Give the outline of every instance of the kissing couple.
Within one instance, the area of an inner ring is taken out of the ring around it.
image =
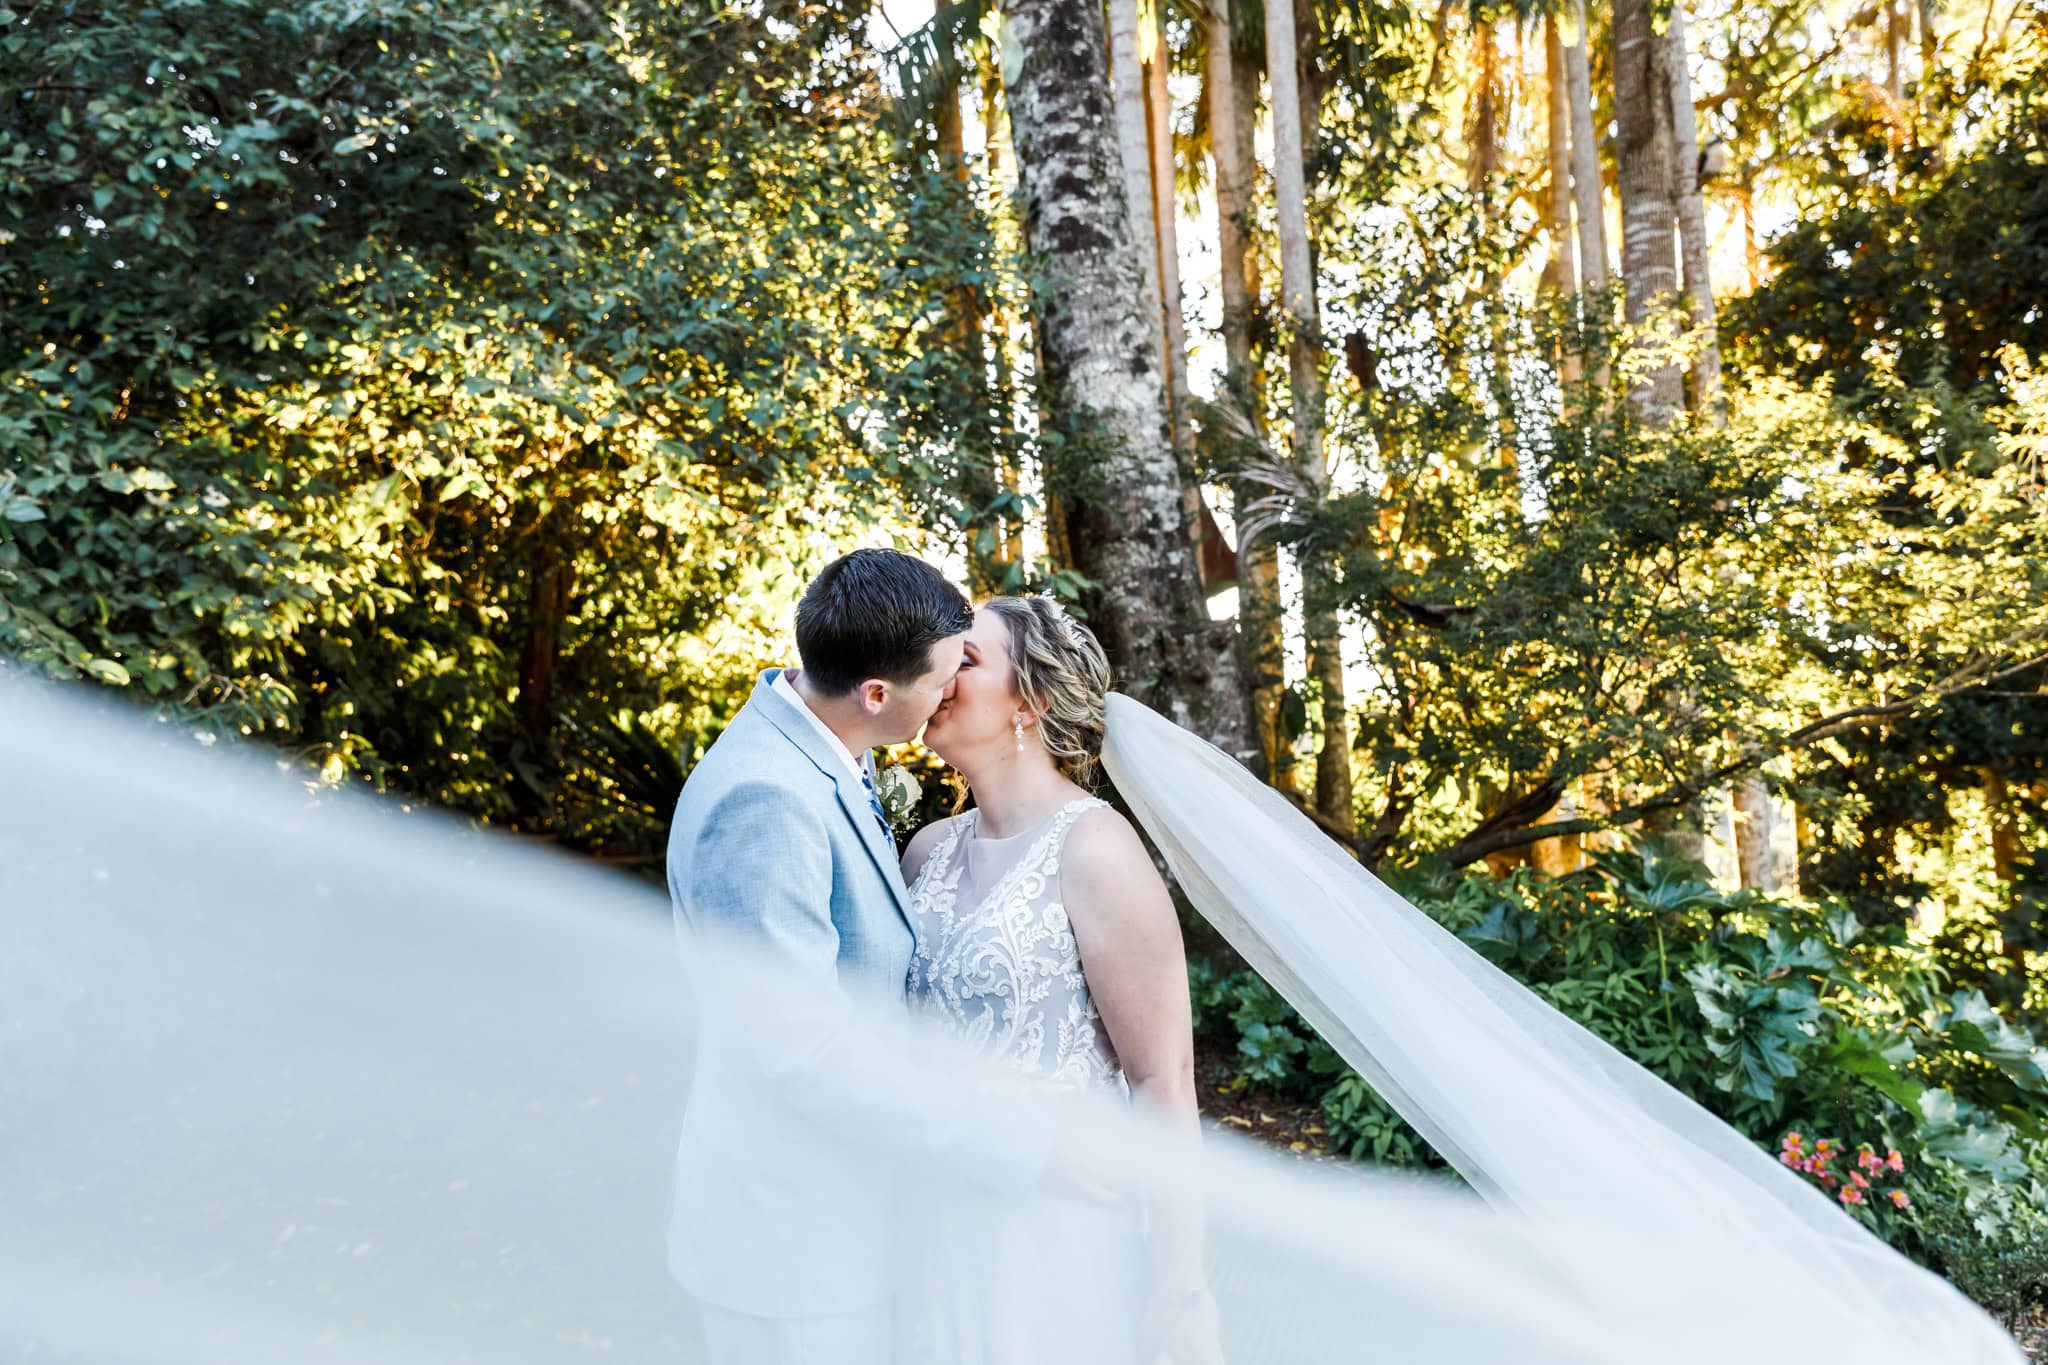
[[[974,608],[936,568],[901,552],[867,548],[832,561],[804,590],[795,615],[800,668],[765,671],[745,706],[689,774],[671,826],[666,873],[679,928],[712,930],[757,950],[800,991],[893,995],[976,1050],[1049,1088],[1120,1093],[1191,1135],[1197,1130],[1188,970],[1173,900],[1132,823],[1096,795],[1111,692],[1111,667],[1096,636],[1049,597],[995,597]],[[808,1152],[773,1153],[778,1135],[735,1123],[716,1079],[700,1072],[680,1142],[669,1254],[673,1275],[697,1299],[712,1365],[826,1361],[846,1365],[1035,1358],[1012,1315],[995,1306],[937,1302],[908,1313],[879,1254],[888,1212],[880,1195],[870,1217],[819,1217],[818,1208],[848,1199],[837,1171]],[[1203,1282],[1198,1228],[1143,1239],[1135,1211],[1073,1209],[1070,1243],[1095,1268],[1060,1267],[1060,1300],[1091,1291],[1134,1305],[1127,1341],[1062,1344],[1066,1360],[1202,1362],[1214,1358],[1214,1305]],[[916,738],[965,778],[973,807],[918,829],[899,857],[870,750]]]

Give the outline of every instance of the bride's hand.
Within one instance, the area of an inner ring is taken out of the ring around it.
[[[1213,1297],[1205,1288],[1170,1294],[1154,1294],[1147,1304],[1143,1329],[1144,1356],[1145,1365],[1223,1365],[1219,1314]]]

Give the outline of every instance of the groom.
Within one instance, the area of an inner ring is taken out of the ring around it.
[[[796,638],[802,669],[765,671],[748,702],[693,770],[678,802],[667,851],[667,881],[680,930],[706,930],[756,949],[811,998],[904,993],[913,944],[894,841],[875,788],[871,747],[911,740],[952,691],[972,615],[966,600],[937,570],[913,557],[887,550],[859,550],[833,561],[807,586],[797,609]],[[699,1302],[711,1365],[887,1365],[890,1343],[884,1197],[860,1173],[821,1162],[816,1143],[776,1122],[742,1122],[753,1077],[727,1074],[717,1047],[702,1051],[680,1140],[669,1246],[670,1272]]]

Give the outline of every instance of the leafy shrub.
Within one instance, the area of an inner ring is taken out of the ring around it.
[[[1842,904],[1718,891],[1686,863],[1651,848],[1597,855],[1593,868],[1559,879],[1522,868],[1509,875],[1412,880],[1401,888],[1413,902],[1555,1008],[1609,1042],[1785,1160],[1896,1247],[1941,1270],[1998,1311],[2040,1299],[2048,1200],[2048,1050],[1975,991],[1955,991],[1940,951],[1899,925],[1866,926]],[[1190,964],[1198,1028],[1234,1040],[1240,1082],[1322,1100],[1330,1148],[1349,1157],[1397,1166],[1442,1166],[1441,1158],[1254,973]],[[1830,1161],[1811,1168],[1823,1134]]]

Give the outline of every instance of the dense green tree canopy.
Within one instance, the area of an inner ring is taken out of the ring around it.
[[[824,549],[815,536],[891,506],[869,486],[946,486],[935,465],[975,446],[974,374],[942,343],[945,289],[988,268],[986,239],[937,175],[913,169],[875,119],[859,14],[812,7],[742,16],[703,5],[644,5],[608,30],[583,6],[169,3],[37,5],[5,27],[0,286],[11,353],[0,408],[8,454],[0,627],[16,654],[120,684],[479,813],[548,820],[563,748],[623,709],[702,735],[732,705],[733,681],[762,646],[706,650],[712,630],[773,631],[793,573]]]

